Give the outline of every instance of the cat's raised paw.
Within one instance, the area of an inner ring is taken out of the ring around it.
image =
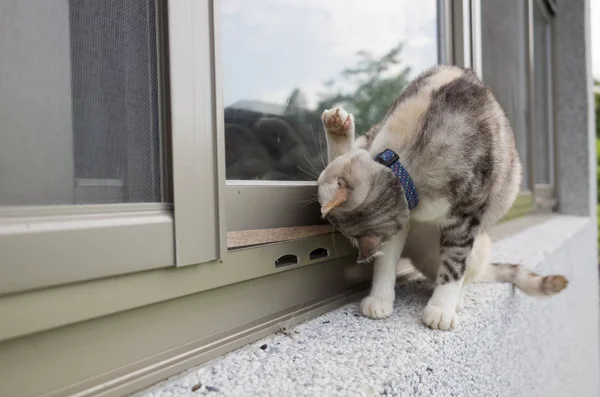
[[[322,121],[327,133],[337,136],[345,136],[353,134],[354,122],[353,116],[340,107],[334,107],[334,108],[325,110],[322,114]]]
[[[391,316],[393,309],[393,301],[391,300],[375,296],[367,296],[361,303],[361,310],[362,314],[369,318],[376,319],[382,319]]]
[[[425,324],[429,327],[433,329],[446,330],[452,330],[458,326],[458,317],[455,308],[446,308],[432,305],[428,304],[425,309],[422,317]]]

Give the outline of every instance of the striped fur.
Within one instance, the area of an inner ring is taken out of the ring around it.
[[[390,276],[398,246],[403,247],[412,223],[432,224],[438,230],[437,255],[440,260],[435,272],[437,286],[424,314],[424,321],[432,328],[451,329],[457,324],[455,308],[461,297],[469,260],[477,237],[499,220],[511,206],[519,190],[522,171],[509,122],[491,91],[472,71],[452,66],[436,66],[420,75],[402,92],[381,121],[355,140],[354,118],[341,107],[325,110],[322,117],[327,139],[329,164],[319,177],[318,192],[323,214],[334,226],[353,241],[359,249],[359,261],[376,260],[371,298],[363,306],[363,314],[377,318],[391,312],[389,300],[393,298],[393,281]],[[402,188],[392,171],[372,160],[376,155],[388,148],[395,151],[414,181],[419,197],[419,206],[409,213]]]

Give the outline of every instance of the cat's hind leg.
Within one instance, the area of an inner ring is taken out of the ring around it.
[[[525,268],[521,264],[497,263],[490,263],[483,273],[474,282],[506,282],[511,283],[526,294],[532,296],[551,296],[560,292],[568,286],[568,281],[563,275],[550,275],[542,276]]]

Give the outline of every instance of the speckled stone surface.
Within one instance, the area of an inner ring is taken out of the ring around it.
[[[467,294],[459,328],[453,332],[432,331],[421,325],[420,316],[431,292],[431,286],[415,281],[398,286],[394,313],[389,319],[377,321],[359,315],[359,303],[355,302],[296,327],[293,335],[274,335],[172,378],[138,394],[144,397],[222,396],[542,396],[600,396],[599,378],[598,279],[594,224],[589,218],[557,217],[494,244],[494,261],[517,261],[544,273],[555,272],[565,274],[570,280],[570,287],[559,295],[549,299],[530,298],[506,285],[492,284],[473,285]]]

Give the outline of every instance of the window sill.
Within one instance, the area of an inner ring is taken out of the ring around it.
[[[448,333],[432,331],[420,324],[420,313],[430,293],[430,287],[422,283],[411,282],[399,284],[394,315],[386,320],[375,321],[359,316],[359,302],[352,303],[298,326],[290,337],[281,334],[268,337],[152,388],[138,396],[159,395],[168,392],[179,395],[199,382],[218,389],[225,394],[254,394],[258,389],[263,394],[288,395],[289,379],[306,379],[302,392],[310,394],[344,395],[372,390],[380,394],[387,390],[389,394],[422,393],[427,395],[474,394],[515,395],[511,390],[550,390],[557,395],[567,395],[577,383],[570,371],[564,369],[578,360],[590,364],[585,376],[579,373],[580,387],[593,386],[598,364],[595,354],[598,348],[597,280],[594,219],[553,215],[524,218],[493,230],[496,239],[491,260],[518,263],[545,273],[555,272],[567,275],[571,286],[559,295],[550,299],[530,298],[504,284],[478,284],[471,286],[467,295],[459,329]],[[554,378],[563,383],[564,393],[557,393],[556,382],[547,383]],[[536,368],[537,377],[523,370],[523,365]],[[539,351],[543,348],[550,359],[539,361]],[[442,379],[456,379],[450,385]],[[559,362],[566,362],[565,366],[557,367]],[[515,388],[507,391],[507,384]],[[570,357],[564,357],[566,348]]]

